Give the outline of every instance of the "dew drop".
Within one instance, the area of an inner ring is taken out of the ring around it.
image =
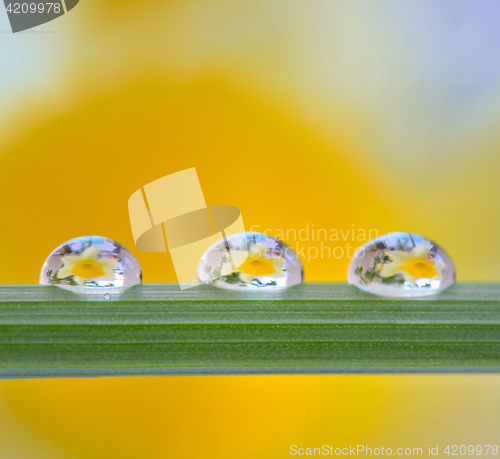
[[[111,293],[118,293],[142,282],[142,272],[139,262],[131,252],[119,243],[110,239],[98,236],[87,236],[76,238],[66,242],[58,247],[52,252],[44,263],[41,271],[39,283],[45,285],[52,285],[79,293],[104,293],[106,299],[110,298]]]
[[[263,289],[268,290],[285,288],[302,283],[304,275],[302,263],[294,250],[283,242],[271,236],[262,233],[246,232],[231,235],[217,242],[206,251],[199,264],[197,273],[199,281],[206,284],[211,284],[219,288],[235,290],[250,289]]]
[[[420,235],[412,233],[395,232],[378,237],[364,245],[356,252],[349,265],[347,279],[349,283],[363,290],[373,294],[389,297],[412,297],[430,295],[438,293],[452,285],[455,280],[455,267],[449,255],[436,243]]]

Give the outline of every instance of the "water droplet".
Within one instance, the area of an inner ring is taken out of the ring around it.
[[[104,298],[109,299],[111,293],[118,293],[142,282],[142,272],[139,262],[131,252],[120,244],[110,239],[98,236],[86,236],[73,239],[61,245],[52,252],[44,263],[41,271],[39,283],[45,285],[53,285],[79,293],[101,293],[105,290]]]
[[[208,249],[203,256],[198,267],[198,279],[202,282],[226,289],[239,290],[243,288],[262,289],[279,289],[303,283],[303,269],[301,261],[295,252],[283,242],[271,236],[262,233],[246,232],[231,235],[221,240]]]
[[[410,297],[430,295],[435,294],[447,288],[455,282],[455,270],[453,262],[449,256],[442,248],[432,241],[417,234],[397,232],[387,234],[372,240],[360,248],[355,254],[349,266],[347,278],[349,283],[367,292],[382,296],[393,297]]]
[[[104,296],[104,299],[109,300],[111,297],[110,293],[106,293],[102,296]]]

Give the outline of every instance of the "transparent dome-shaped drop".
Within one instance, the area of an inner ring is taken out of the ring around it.
[[[131,252],[116,241],[98,236],[86,236],[73,239],[63,244],[54,250],[43,264],[40,276],[40,284],[47,285],[53,285],[79,293],[97,293],[104,294],[107,299],[109,294],[118,293],[142,282],[142,272],[139,262]]]
[[[373,294],[389,297],[415,297],[435,294],[447,288],[455,282],[455,267],[450,257],[442,248],[432,241],[417,234],[397,232],[384,235],[373,240],[362,246],[355,254],[349,266],[347,277],[349,283],[363,290]]]
[[[200,282],[214,285],[220,288],[236,290],[249,289],[280,289],[303,283],[303,269],[301,261],[295,252],[288,245],[273,237],[265,234],[253,232],[246,232],[228,236],[210,247],[203,256],[198,267],[197,275]]]

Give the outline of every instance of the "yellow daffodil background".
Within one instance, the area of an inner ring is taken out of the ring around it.
[[[308,1],[151,0],[83,0],[64,17],[29,31],[10,35],[6,14],[0,5],[0,284],[36,283],[44,260],[55,247],[76,236],[96,234],[115,239],[133,251],[142,265],[145,282],[175,282],[175,273],[169,256],[135,251],[128,219],[127,199],[141,185],[179,170],[196,166],[207,202],[237,205],[247,227],[281,236],[302,255],[307,281],[344,281],[350,254],[367,240],[357,239],[362,232],[410,231],[428,236],[443,246],[455,261],[460,281],[500,281],[498,254],[500,139],[500,33],[496,23],[500,12],[497,2],[416,2],[315,0]],[[388,447],[423,447],[452,444],[499,444],[500,380],[497,375],[157,377],[0,381],[0,458],[273,458],[290,457],[290,445],[307,446],[363,444]],[[319,241],[317,229],[336,230],[337,238]]]

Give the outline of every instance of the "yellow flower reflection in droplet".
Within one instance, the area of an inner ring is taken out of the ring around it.
[[[390,263],[380,264],[376,267],[379,269],[379,275],[384,278],[391,277],[402,272],[404,281],[414,283],[418,279],[442,280],[442,269],[445,267],[444,262],[432,258],[428,258],[429,249],[422,245],[418,245],[410,252],[395,250],[385,252],[385,254],[391,261]]]
[[[256,278],[260,276],[269,276],[275,278],[281,278],[285,276],[282,267],[286,264],[286,260],[282,256],[267,255],[268,246],[262,243],[258,243],[251,247],[250,251],[232,250],[229,253],[233,263],[223,263],[221,270],[221,275],[226,276],[234,272],[239,272],[239,276],[240,280],[246,283],[250,283]],[[233,264],[236,268],[233,268]]]
[[[115,280],[114,269],[118,263],[118,260],[107,258],[97,258],[101,251],[95,247],[88,247],[79,255],[69,255],[62,258],[63,267],[57,273],[57,278],[62,279],[71,276],[76,283],[81,286],[85,285],[86,280],[95,279],[113,281]]]
[[[268,275],[272,274],[277,270],[271,261],[266,259],[249,259],[244,262],[238,269],[243,273],[255,276]]]

